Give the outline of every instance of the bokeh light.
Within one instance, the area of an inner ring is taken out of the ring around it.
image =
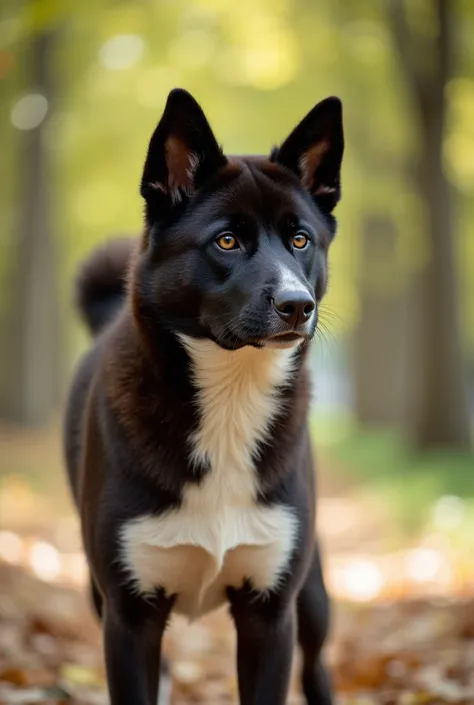
[[[99,58],[104,67],[111,70],[121,70],[128,69],[135,65],[141,58],[145,49],[145,44],[143,38],[137,35],[132,34],[116,35],[109,39],[101,48],[99,54]]]
[[[20,130],[32,130],[38,127],[42,123],[46,116],[48,111],[48,100],[44,95],[37,93],[32,93],[24,96],[17,101],[13,107],[10,118],[13,126]]]

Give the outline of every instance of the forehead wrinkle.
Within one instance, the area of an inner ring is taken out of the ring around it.
[[[271,225],[275,219],[275,211],[279,213],[286,202],[287,207],[291,207],[291,203],[282,188],[261,172],[258,162],[252,163],[243,160],[240,164],[242,169],[239,178],[231,185],[226,194],[227,202],[243,212],[251,215],[258,221],[267,225]]]
[[[251,207],[255,215],[260,215],[263,209],[264,199],[256,177],[249,163],[245,162],[242,162],[242,173],[240,178],[235,185],[238,192],[239,198],[243,197],[244,201],[243,205],[246,210]]]
[[[250,214],[256,218],[261,220],[262,205],[263,201],[262,196],[252,176],[243,163],[239,163],[240,173],[229,183],[222,186],[204,202],[208,215],[212,217],[221,217],[230,209],[234,215],[237,212]]]
[[[260,193],[266,196],[262,199],[264,208],[264,214],[268,224],[273,224],[275,219],[275,215],[280,216],[284,213],[292,213],[302,211],[306,218],[311,218],[312,210],[294,187],[294,184],[290,181],[284,186],[282,182],[276,181],[268,174],[263,171],[259,168],[260,165],[256,164],[253,176]]]
[[[250,215],[266,227],[274,225],[275,217],[285,211],[299,213],[310,223],[316,220],[318,232],[324,237],[327,227],[323,219],[308,200],[298,187],[300,180],[294,180],[277,167],[262,158],[249,159],[245,158],[233,158],[223,172],[226,178],[224,183],[219,184],[218,179],[213,185],[215,190],[208,189],[200,204],[205,210],[207,217],[218,218],[226,216],[226,208]]]
[[[327,224],[324,218],[315,205],[308,191],[302,189],[299,179],[286,174],[280,169],[272,164],[258,163],[254,165],[258,172],[259,179],[264,181],[267,188],[274,193],[279,200],[280,210],[285,207],[289,211],[300,211],[309,223],[316,220],[318,234],[324,238],[330,238]]]

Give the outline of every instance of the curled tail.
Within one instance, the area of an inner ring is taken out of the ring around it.
[[[116,238],[97,248],[84,262],[80,268],[76,281],[76,304],[83,318],[94,336],[112,319],[120,308],[124,300],[126,291],[126,276],[131,255],[136,241],[132,238]]]

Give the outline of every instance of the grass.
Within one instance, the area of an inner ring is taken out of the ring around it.
[[[435,506],[444,497],[444,506],[449,506],[449,498],[460,498],[462,506],[463,527],[474,539],[474,457],[466,453],[458,453],[451,451],[438,451],[418,453],[411,449],[398,432],[391,430],[360,429],[349,416],[339,416],[330,417],[314,416],[312,428],[317,447],[321,448],[337,469],[337,473],[345,477],[349,488],[356,488],[365,494],[378,495],[389,505],[394,515],[408,532],[414,532],[431,520]]]

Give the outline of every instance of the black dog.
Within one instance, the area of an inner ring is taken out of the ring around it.
[[[330,686],[320,655],[328,624],[328,606],[314,534],[315,491],[307,420],[309,383],[305,360],[317,323],[317,307],[327,288],[327,250],[336,229],[332,211],[340,196],[340,169],[343,152],[341,101],[331,97],[318,104],[269,158],[224,156],[199,105],[185,90],[171,92],[162,118],[150,142],[140,190],[146,204],[145,231],[139,243],[113,243],[87,261],[79,281],[79,304],[97,340],[82,362],[71,392],[65,428],[65,444],[69,477],[81,518],[95,607],[103,619],[107,673],[112,705],[154,705],[157,699],[161,639],[172,610],[194,619],[228,600],[238,636],[237,668],[242,705],[279,705],[286,701],[296,632],[303,651],[303,687],[308,704],[331,704]]]

